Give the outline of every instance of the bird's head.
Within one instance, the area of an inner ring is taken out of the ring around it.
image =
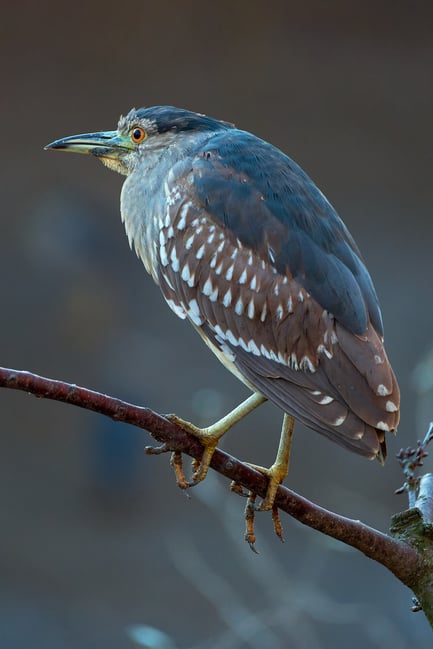
[[[172,145],[182,134],[190,136],[205,131],[212,132],[233,128],[234,125],[183,109],[169,106],[157,106],[147,108],[133,109],[124,117],[120,117],[116,131],[106,131],[83,134],[66,137],[55,141],[47,145],[44,149],[54,149],[97,156],[107,167],[127,176],[134,170],[140,159],[152,152],[162,152]]]

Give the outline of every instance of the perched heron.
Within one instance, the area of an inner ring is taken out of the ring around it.
[[[335,210],[305,172],[281,150],[229,123],[176,107],[159,106],[131,110],[126,117],[121,117],[116,131],[90,133],[57,140],[45,148],[95,155],[107,166],[127,177],[121,192],[121,213],[128,239],[177,317],[187,318],[221,362],[254,392],[251,396],[216,424],[201,429],[179,419],[180,424],[197,436],[204,448],[202,459],[193,476],[193,484],[205,478],[214,449],[222,435],[235,423],[268,399],[285,412],[276,462],[268,469],[262,469],[269,477],[268,490],[261,509],[272,509],[277,487],[287,474],[294,420],[298,420],[350,450],[383,463],[386,453],[385,432],[395,432],[399,419],[399,389],[383,345],[383,326],[376,291],[356,244]]]

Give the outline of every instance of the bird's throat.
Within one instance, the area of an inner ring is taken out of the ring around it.
[[[119,158],[100,156],[98,156],[99,160],[107,167],[111,170],[115,171],[120,174],[125,176],[128,174],[128,170],[124,163]]]

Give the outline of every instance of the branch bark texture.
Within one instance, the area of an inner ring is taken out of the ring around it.
[[[390,535],[385,534],[358,521],[341,516],[322,508],[283,486],[279,487],[275,503],[280,509],[304,524],[355,548],[368,557],[382,564],[415,593],[431,625],[433,626],[433,476],[429,475],[423,477],[416,507],[394,517]],[[202,449],[199,441],[170,420],[148,408],[137,406],[101,393],[61,381],[45,378],[29,372],[0,367],[0,387],[24,391],[39,397],[68,403],[144,429],[168,451],[178,451],[197,459],[201,459]],[[212,459],[211,467],[223,475],[262,497],[266,494],[267,480],[262,474],[217,448]]]

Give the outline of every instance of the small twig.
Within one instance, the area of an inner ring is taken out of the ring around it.
[[[428,430],[423,440],[418,440],[416,449],[409,447],[405,449],[400,449],[397,457],[405,477],[405,483],[395,491],[396,494],[407,493],[409,502],[409,508],[415,507],[415,503],[418,496],[420,483],[420,477],[416,475],[416,470],[423,465],[423,461],[428,455],[426,449],[428,445],[433,439],[433,422],[431,422]]]

